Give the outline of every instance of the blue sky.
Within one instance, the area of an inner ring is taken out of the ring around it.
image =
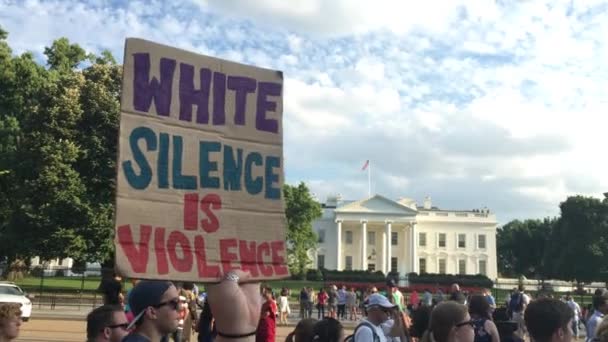
[[[600,196],[608,187],[608,162],[605,158],[608,86],[608,6],[600,1],[426,1],[422,4],[402,1],[323,0],[264,0],[92,1],[0,0],[0,23],[9,33],[9,42],[17,54],[30,50],[43,59],[42,51],[53,39],[64,36],[95,53],[107,48],[121,61],[125,37],[139,37],[205,54],[284,71],[285,79],[284,118],[286,178],[291,183],[306,181],[322,201],[328,194],[339,193],[350,200],[367,196],[367,174],[359,170],[367,158],[372,160],[373,190],[390,198],[409,197],[421,202],[428,195],[438,207],[452,209],[491,208],[502,223],[514,218],[539,218],[558,214],[558,203],[573,194]]]

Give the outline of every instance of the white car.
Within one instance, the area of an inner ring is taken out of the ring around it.
[[[32,303],[29,296],[19,287],[13,283],[7,282],[0,282],[0,303],[16,303],[21,304],[22,317],[23,321],[28,321],[31,315],[32,309]]]

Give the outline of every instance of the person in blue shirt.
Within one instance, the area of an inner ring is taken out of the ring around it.
[[[588,342],[592,341],[595,336],[596,331],[598,326],[601,322],[607,312],[608,313],[608,293],[601,293],[603,294],[593,296],[593,302],[594,312],[592,316],[588,319],[586,327],[586,341]]]

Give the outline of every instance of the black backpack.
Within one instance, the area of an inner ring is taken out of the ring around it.
[[[358,342],[356,341],[355,340],[355,336],[357,332],[358,329],[363,326],[367,327],[372,331],[373,337],[373,342],[379,342],[381,338],[377,335],[375,327],[370,323],[365,321],[362,321],[355,329],[355,330],[352,335],[347,336],[344,341],[345,342]]]

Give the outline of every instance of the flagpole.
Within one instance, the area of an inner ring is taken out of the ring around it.
[[[371,160],[369,161],[368,170],[368,197],[372,198],[371,197]]]

